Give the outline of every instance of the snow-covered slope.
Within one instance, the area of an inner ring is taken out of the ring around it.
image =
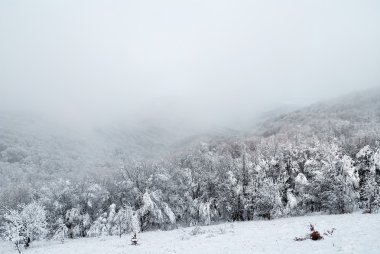
[[[231,223],[200,227],[200,233],[193,235],[194,227],[167,231],[157,231],[142,233],[138,235],[140,246],[130,246],[131,235],[125,235],[120,238],[115,236],[99,238],[85,238],[66,241],[64,244],[52,241],[44,242],[36,242],[23,253],[38,254],[96,254],[113,253],[117,254],[136,253],[147,253],[151,254],[158,253],[207,253],[211,254],[216,253],[234,254],[243,253],[293,253],[321,253],[325,254],[336,253],[377,254],[380,250],[380,242],[377,235],[380,230],[380,214],[365,214],[356,213],[340,215],[317,215],[279,219],[271,221],[259,221]],[[296,237],[303,237],[308,231],[309,223],[315,224],[317,229],[322,233],[333,228],[337,230],[330,236],[325,236],[323,241],[304,240],[299,242],[292,240]],[[11,243],[1,242],[0,249],[1,254],[16,253]]]
[[[263,135],[268,136],[292,128],[299,128],[298,131],[311,131],[320,136],[327,133],[322,133],[321,130],[331,128],[334,132],[345,131],[345,127],[350,128],[345,135],[358,135],[358,128],[362,131],[370,130],[374,129],[378,130],[380,123],[380,88],[374,88],[372,89],[358,92],[337,98],[333,100],[323,101],[304,108],[287,113],[267,119],[257,126],[258,127],[256,131]],[[308,130],[302,130],[306,128]]]
[[[156,121],[148,121],[132,123],[119,123],[94,127],[76,127],[60,123],[43,116],[34,114],[4,112],[0,110],[0,188],[20,182],[28,182],[30,178],[35,179],[40,179],[44,181],[57,178],[71,176],[78,179],[78,175],[95,174],[100,172],[105,173],[119,169],[120,161],[130,159],[154,159],[175,150],[179,150],[207,135],[228,135],[225,130],[216,131],[212,134],[189,131],[191,127],[181,128],[174,124],[166,124]]]

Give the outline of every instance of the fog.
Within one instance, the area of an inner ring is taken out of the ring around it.
[[[221,0],[199,1],[112,1],[86,0],[82,1],[20,0],[1,0],[0,5],[0,105],[2,110],[42,113],[50,117],[74,123],[103,123],[123,119],[131,120],[162,119],[176,118],[202,126],[226,125],[233,126],[245,121],[250,121],[262,113],[287,104],[306,105],[316,101],[379,85],[380,75],[380,1],[352,1],[348,0],[322,1],[300,0],[290,1],[227,1]]]

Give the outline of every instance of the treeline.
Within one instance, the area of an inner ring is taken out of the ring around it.
[[[210,223],[220,221],[240,221],[301,215],[313,212],[340,213],[349,213],[359,209],[364,209],[368,212],[376,212],[380,206],[380,145],[372,146],[367,145],[355,151],[348,151],[336,142],[322,142],[316,138],[294,138],[275,136],[264,138],[260,137],[242,139],[214,141],[204,143],[161,161],[123,161],[116,172],[98,177],[94,176],[83,179],[60,179],[32,189],[25,190],[20,186],[20,197],[25,202],[16,207],[2,207],[1,232],[3,238],[15,240],[29,238],[33,240],[43,237],[58,239],[106,235],[120,235],[133,231],[143,231],[155,229],[171,229],[176,227]],[[17,193],[12,193],[12,197],[17,199]],[[14,191],[19,189],[15,186]]]

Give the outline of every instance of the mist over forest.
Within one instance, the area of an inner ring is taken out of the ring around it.
[[[254,221],[320,214],[377,214],[380,210],[380,38],[379,2],[375,1],[251,1],[137,1],[5,1],[0,2],[0,242],[12,242],[21,254],[32,242],[123,235],[184,227],[202,226],[240,221]]]

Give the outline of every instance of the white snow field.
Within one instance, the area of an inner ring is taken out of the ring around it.
[[[277,219],[270,221],[259,221],[228,223],[200,227],[201,231],[197,235],[191,234],[195,227],[177,229],[170,231],[155,231],[138,234],[140,245],[136,246],[130,245],[131,235],[115,236],[66,240],[64,244],[56,241],[47,241],[33,242],[30,248],[22,253],[39,254],[103,254],[112,253],[116,254],[143,253],[151,254],[158,253],[205,253],[211,254],[220,253],[232,254],[249,253],[303,253],[319,253],[328,254],[332,253],[379,254],[380,250],[379,234],[380,230],[380,214],[365,214],[355,213],[342,215],[318,215]],[[323,232],[332,228],[337,228],[332,236],[325,236],[324,240],[318,241],[307,240],[303,241],[294,241],[295,236],[302,237],[309,232],[308,223],[314,223],[318,231]],[[10,242],[0,242],[0,254],[17,253]]]

